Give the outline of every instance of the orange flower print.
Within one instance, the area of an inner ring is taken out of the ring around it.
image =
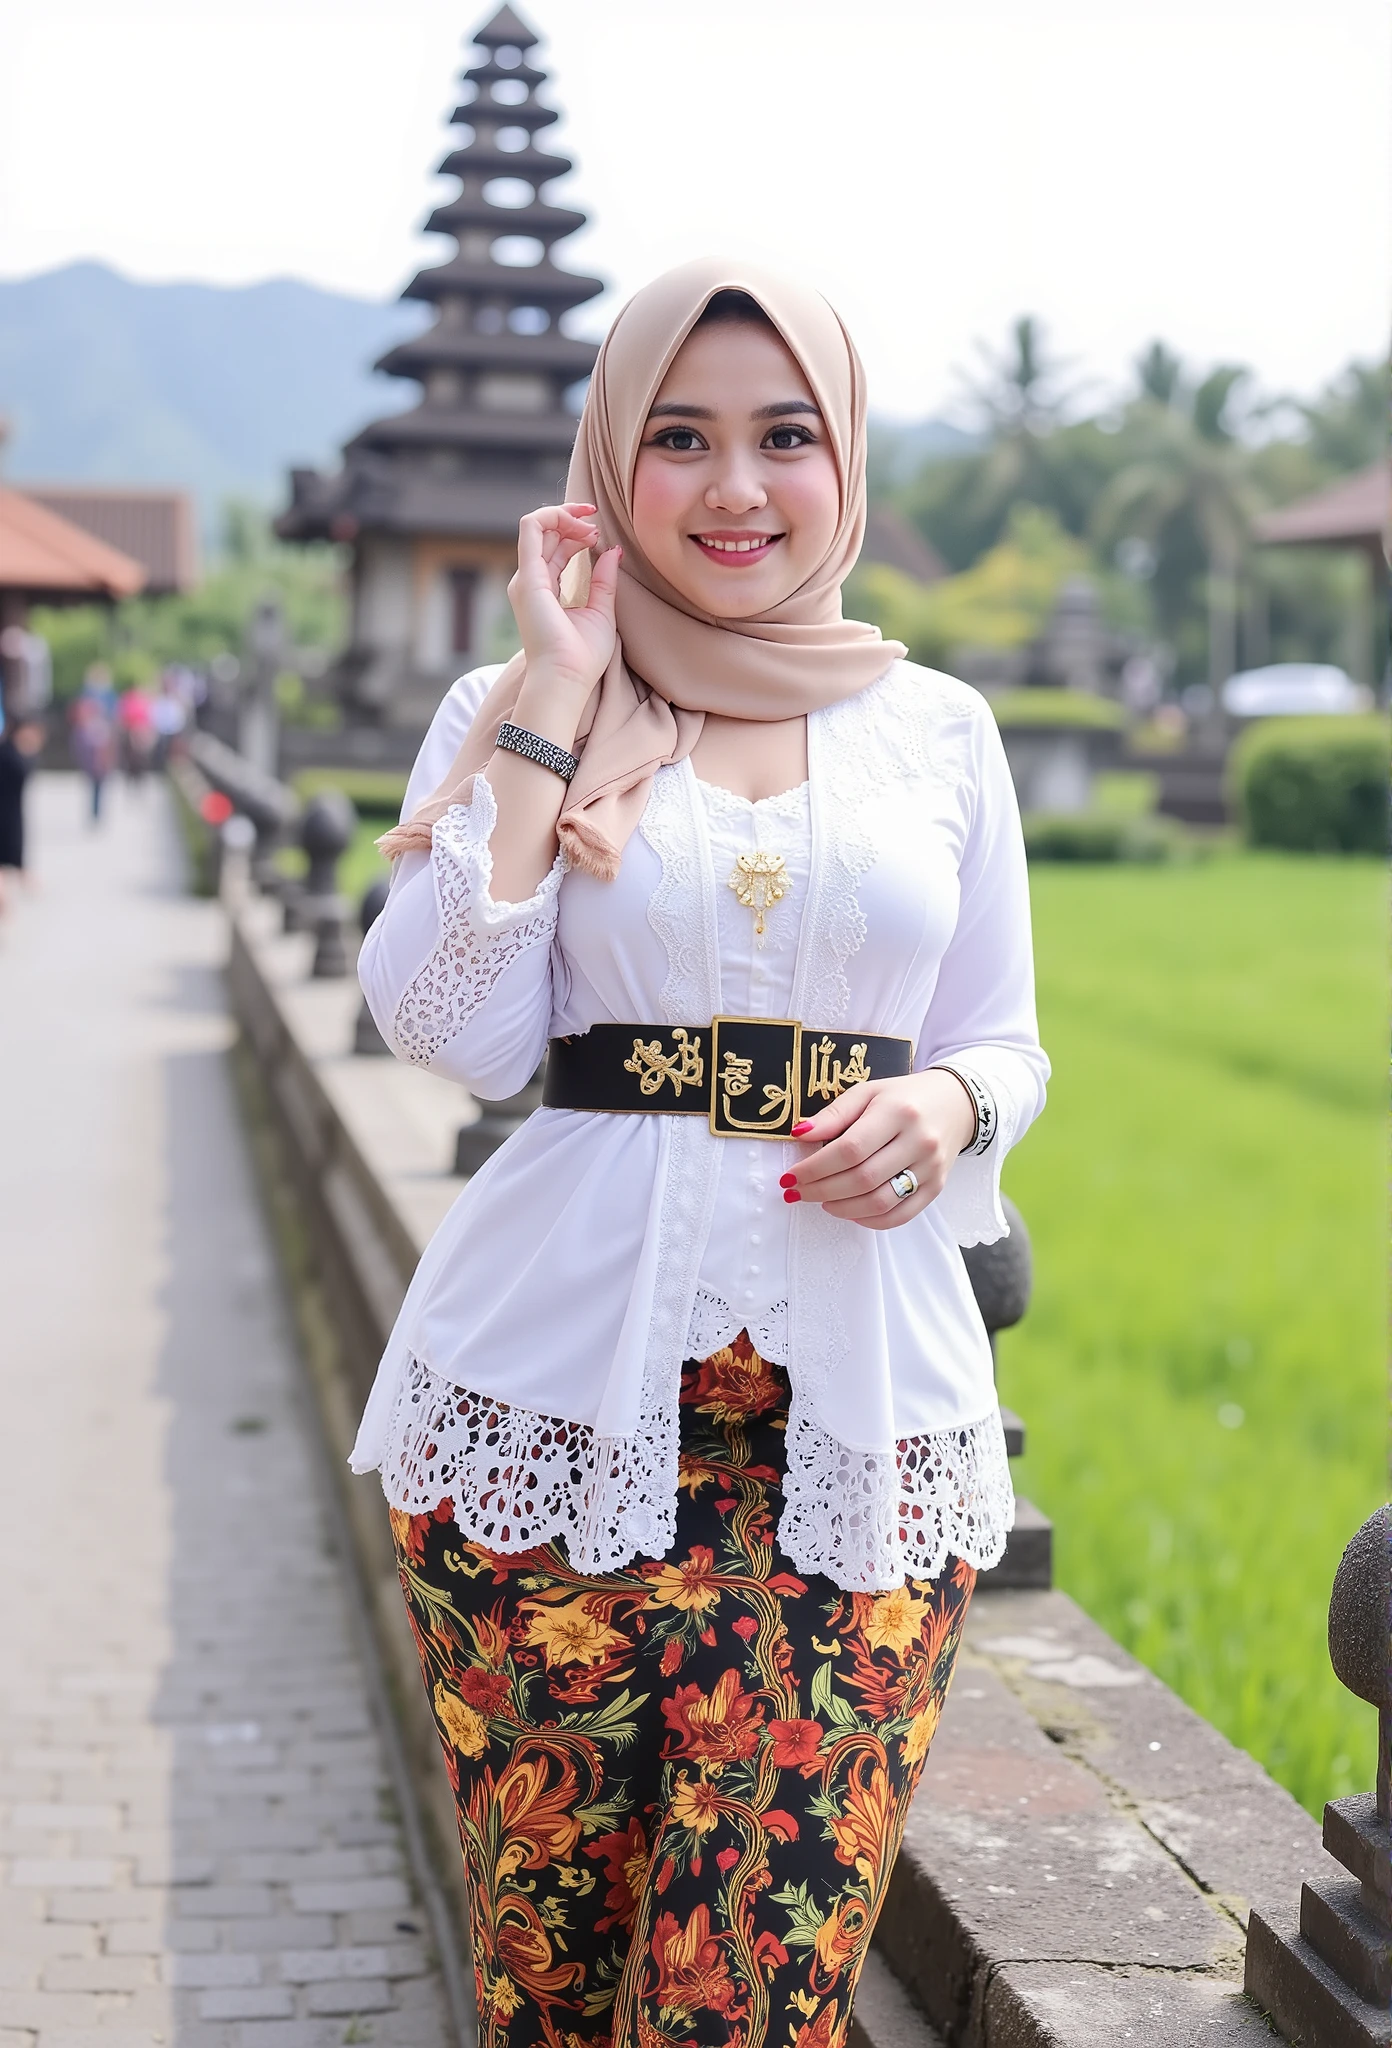
[[[580,1831],[578,1786],[573,1765],[563,1759],[557,1782],[548,1784],[548,1762],[554,1754],[538,1737],[536,1754],[516,1753],[495,1782],[481,1785],[476,1803],[483,1809],[480,1818],[486,1821],[488,1805],[492,1806],[497,1837],[503,1844],[495,1867],[499,1878],[511,1877],[518,1869],[541,1869],[550,1863],[570,1862]]]
[[[627,1828],[598,1838],[584,1848],[585,1856],[605,1862],[604,1876],[609,1888],[604,1901],[606,1915],[595,1922],[596,1932],[604,1932],[615,1926],[630,1929],[636,1912],[638,1895],[648,1867],[649,1851],[642,1824],[636,1816],[630,1818]]]
[[[623,1646],[625,1638],[591,1611],[588,1595],[582,1595],[576,1599],[556,1606],[528,1602],[532,1606],[526,1642],[543,1649],[548,1670],[569,1663],[592,1665],[603,1662],[613,1650]]]
[[[583,1977],[583,1965],[578,1962],[555,1964],[552,1942],[531,1901],[516,1893],[509,1894],[496,1937],[496,1958],[509,1978],[535,2001],[561,1993]]]
[[[815,1721],[796,1719],[792,1720],[773,1720],[768,1723],[774,1765],[781,1769],[798,1769],[804,1777],[809,1777],[820,1769],[819,1749],[823,1732],[821,1725]]]
[[[402,1510],[390,1507],[389,1514],[393,1537],[399,1552],[404,1552],[415,1566],[419,1566],[424,1558],[429,1517],[413,1517]]]
[[[476,1759],[482,1756],[488,1741],[487,1728],[479,1714],[448,1690],[440,1679],[434,1686],[433,1699],[436,1716],[453,1747],[466,1756]]]
[[[688,1612],[702,1613],[714,1607],[720,1599],[720,1590],[714,1579],[714,1553],[709,1547],[696,1545],[681,1564],[663,1564],[652,1579],[648,1605],[654,1606],[669,1605]]]
[[[902,1742],[902,1755],[907,1764],[916,1765],[922,1762],[928,1751],[940,1717],[940,1704],[935,1700],[931,1700],[925,1709],[914,1717]]]
[[[726,2011],[734,1999],[735,1991],[720,1941],[712,1935],[709,1908],[703,1904],[696,1906],[684,1929],[671,1912],[658,1917],[652,1936],[651,1953],[657,1969],[656,2000],[662,2011],[689,2015],[697,2010]]]
[[[742,1333],[731,1345],[716,1352],[700,1364],[683,1385],[682,1400],[717,1421],[743,1421],[762,1416],[778,1405],[782,1397],[778,1380]]]
[[[678,1783],[672,1796],[671,1807],[672,1817],[681,1825],[688,1827],[698,1836],[714,1828],[719,1818],[718,1794],[710,1780],[704,1777],[696,1778],[683,1777]]]
[[[757,1747],[764,1710],[756,1698],[742,1691],[738,1672],[728,1668],[717,1680],[709,1695],[703,1694],[697,1684],[679,1687],[673,1697],[662,1702],[663,1716],[678,1738],[674,1746],[663,1751],[665,1755],[689,1755],[715,1771],[728,1762],[749,1760]]]
[[[848,1775],[846,1802],[842,1815],[829,1821],[839,1861],[850,1865],[873,1887],[878,1883],[880,1866],[889,1846],[892,1828],[893,1801],[886,1769],[863,1752]]]
[[[875,1598],[863,1626],[865,1640],[872,1651],[887,1647],[901,1659],[908,1648],[917,1641],[929,1603],[915,1595],[906,1584]]]
[[[800,1575],[779,1544],[789,1383],[743,1336],[706,1361],[682,1366],[679,1495],[674,1537],[663,1554],[592,1575],[579,1569],[560,1541],[517,1554],[496,1553],[462,1538],[447,1500],[434,1514],[392,1517],[402,1587],[459,1817],[483,2048],[681,2048],[728,2034],[730,2048],[846,2048],[853,2000],[911,1795],[942,1710],[972,1583],[967,1566],[883,1592],[846,1591],[819,1574]]]
[[[815,2021],[801,2027],[793,2038],[793,2048],[835,2048],[837,2029],[837,2016],[836,2005],[833,2000],[823,2006]]]
[[[869,1901],[860,1893],[850,1893],[836,1903],[817,1931],[814,1942],[814,1952],[821,1969],[821,1988],[826,1989],[855,1957],[867,1939],[870,1925]]]

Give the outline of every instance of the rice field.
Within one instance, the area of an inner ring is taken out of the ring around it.
[[[1249,853],[1173,867],[1035,867],[1032,872],[1042,1034],[1055,1066],[1048,1111],[1009,1162],[1005,1181],[1030,1226],[1036,1257],[1035,1299],[1024,1323],[1000,1339],[1000,1391],[1028,1425],[1016,1483],[1055,1519],[1057,1583],[1317,1814],[1326,1798],[1373,1784],[1375,1717],[1333,1679],[1325,1643],[1328,1590],[1345,1541],[1388,1492],[1385,1242],[1386,875],[1381,862]]]

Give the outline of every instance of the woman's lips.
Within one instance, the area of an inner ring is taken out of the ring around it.
[[[695,534],[689,536],[708,559],[723,566],[744,567],[761,561],[784,536],[780,533],[760,534],[733,532],[729,533]]]

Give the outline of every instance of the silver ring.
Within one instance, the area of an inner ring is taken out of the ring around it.
[[[917,1192],[919,1187],[918,1179],[912,1169],[906,1168],[890,1178],[888,1184],[898,1199],[902,1200]]]

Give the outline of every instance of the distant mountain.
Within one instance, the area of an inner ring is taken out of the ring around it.
[[[871,415],[869,422],[869,443],[872,483],[892,488],[906,482],[929,459],[973,453],[983,445],[981,436],[937,416],[912,423]]]
[[[214,532],[222,500],[248,497],[273,508],[284,501],[289,466],[331,464],[342,442],[369,419],[416,402],[415,384],[373,375],[370,365],[391,346],[429,324],[429,307],[367,301],[284,278],[242,287],[137,282],[95,262],[80,262],[28,278],[0,281],[0,414],[10,425],[0,464],[9,480],[176,484],[195,493],[205,529]],[[941,420],[907,423],[871,421],[872,466],[887,484],[901,482],[930,454],[957,453],[976,445],[972,436]]]
[[[229,495],[276,505],[284,498],[289,465],[330,463],[339,444],[367,420],[413,402],[419,390],[413,383],[373,376],[370,365],[384,350],[427,324],[429,308],[360,300],[285,278],[242,287],[136,282],[94,262],[80,262],[29,278],[0,281],[0,412],[10,424],[2,465],[8,480],[176,483],[196,493],[206,525]]]

